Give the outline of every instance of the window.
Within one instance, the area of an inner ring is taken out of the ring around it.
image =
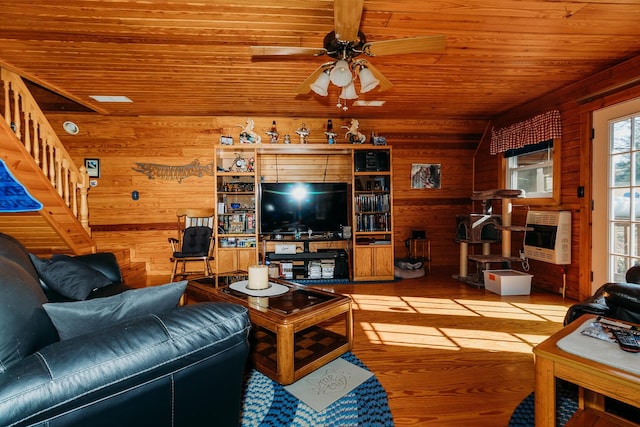
[[[593,197],[592,220],[592,280],[591,289],[592,293],[604,283],[624,280],[626,269],[640,261],[640,97],[594,111],[593,116],[594,133],[592,175]]]
[[[640,263],[640,115],[634,115],[610,121],[609,184],[608,192],[609,196],[609,271],[613,281],[624,281],[626,270],[636,264]]]
[[[559,169],[555,164],[558,160],[554,148],[554,139],[540,143],[528,145],[522,148],[509,150],[504,153],[504,188],[524,190],[523,196],[530,203],[532,199],[552,199],[557,200],[558,179],[553,172]]]

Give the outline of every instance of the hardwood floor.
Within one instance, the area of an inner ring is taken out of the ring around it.
[[[506,427],[514,408],[534,389],[533,347],[561,328],[566,308],[576,302],[557,295],[533,289],[530,296],[502,296],[463,284],[452,278],[457,268],[433,267],[429,275],[416,279],[406,279],[393,283],[321,286],[321,288],[352,296],[354,312],[354,354],[373,371],[386,390],[396,426],[489,427]],[[167,277],[154,277],[150,284],[165,284]]]
[[[336,285],[323,287],[352,297],[354,302],[354,353],[374,372],[388,393],[390,406],[396,426],[506,426],[514,409],[534,388],[534,369],[531,348],[562,327],[562,320],[568,306],[575,302],[550,293],[533,291],[529,296],[501,296],[463,284],[451,278],[452,271],[434,268],[429,275],[418,279],[407,279],[391,284]]]

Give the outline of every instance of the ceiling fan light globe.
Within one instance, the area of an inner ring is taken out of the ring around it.
[[[347,100],[353,99],[357,99],[358,97],[353,81],[351,81],[348,85],[343,87],[340,96],[340,98]]]
[[[311,90],[312,90],[317,94],[321,96],[328,96],[328,88],[330,81],[328,72],[322,72],[318,77],[314,83],[310,85]]]
[[[333,84],[339,87],[344,87],[348,85],[352,80],[352,75],[349,66],[348,62],[344,60],[338,60],[335,64],[330,73],[330,79]]]
[[[360,90],[361,93],[365,93],[370,91],[377,87],[380,82],[373,74],[370,69],[366,68],[367,67],[362,67],[359,73],[360,85],[361,89]]]

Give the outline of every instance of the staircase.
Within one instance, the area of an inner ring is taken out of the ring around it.
[[[12,213],[0,213],[0,231],[13,236],[23,243],[27,249],[35,254],[42,255],[57,253],[80,254],[92,253],[96,251],[96,246],[92,239],[88,221],[89,213],[87,200],[89,178],[83,166],[79,168],[74,164],[57,136],[20,77],[5,69],[0,69],[0,75],[4,88],[4,97],[0,102],[0,106],[4,120],[0,120],[0,156],[16,179],[24,185],[32,196],[43,204],[43,209],[38,212]]]

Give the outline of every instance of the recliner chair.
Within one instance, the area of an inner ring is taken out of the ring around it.
[[[630,268],[626,273],[625,278],[628,283],[607,283],[603,285],[590,297],[584,301],[575,304],[570,307],[565,315],[564,324],[567,325],[584,314],[591,314],[603,316],[633,323],[640,323],[640,264]]]

